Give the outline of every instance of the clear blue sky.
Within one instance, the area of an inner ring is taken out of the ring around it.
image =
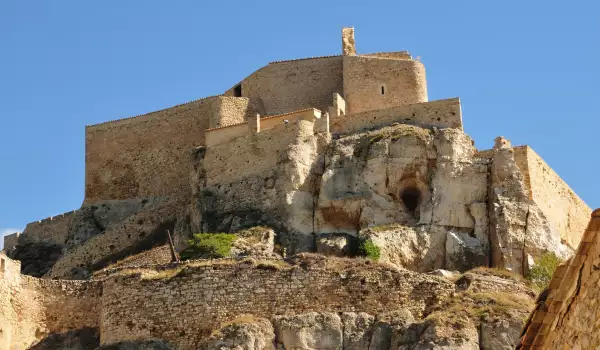
[[[600,30],[600,3],[593,1],[392,1],[386,2],[288,1],[40,1],[2,0],[0,10],[0,229],[25,227],[26,223],[80,207],[84,193],[84,125],[145,113],[222,92],[248,74],[273,60],[340,54],[340,33],[342,26],[355,26],[358,53],[407,49],[426,64],[430,100],[459,96],[462,102],[465,127],[480,149],[490,148],[495,137],[503,134],[516,145],[530,144],[591,207],[600,207],[599,120],[595,102],[600,96]]]

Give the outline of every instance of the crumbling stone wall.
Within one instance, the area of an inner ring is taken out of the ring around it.
[[[275,267],[247,266],[236,264],[216,264],[195,267],[191,266],[169,277],[144,277],[139,275],[110,277],[104,284],[101,344],[144,338],[158,338],[172,342],[182,349],[197,349],[200,341],[221,324],[243,314],[269,318],[274,315],[290,315],[313,311],[363,311],[373,313],[394,309],[405,308],[420,317],[423,311],[451,293],[454,288],[451,283],[443,279],[360,261],[353,263],[346,262],[328,265],[322,261],[319,266],[307,267]],[[166,271],[162,274],[172,274]]]
[[[246,98],[239,99],[232,97],[214,96],[144,115],[86,127],[86,181],[85,204],[105,199],[123,199],[144,197],[158,195],[175,195],[188,192],[187,176],[189,167],[189,150],[204,143],[204,130],[213,127],[238,123],[245,120],[247,113],[254,114],[253,109]]]
[[[348,114],[399,106],[428,101],[425,69],[422,63],[411,59],[393,59],[371,56],[343,56],[343,93],[347,104]]]
[[[273,115],[286,113],[312,107],[325,111],[330,104],[333,93],[339,93],[343,92],[342,75],[342,56],[331,56],[273,62],[253,73],[240,82],[241,86],[241,96],[249,98],[257,107],[257,111],[262,115]],[[235,86],[223,94],[227,96],[234,96]]]
[[[20,275],[20,264],[0,253],[0,264],[4,269],[0,268],[0,350],[19,350],[28,348],[50,334],[64,332],[85,327],[98,328],[100,311],[101,284],[97,282],[45,280]]]

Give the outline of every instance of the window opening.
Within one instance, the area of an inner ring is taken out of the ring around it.
[[[234,97],[242,97],[242,89],[241,84],[239,84],[234,87]]]

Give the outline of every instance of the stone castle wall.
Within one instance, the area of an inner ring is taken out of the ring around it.
[[[241,87],[241,96],[250,98],[257,107],[258,111],[261,115],[273,115],[286,113],[311,107],[324,110],[329,106],[333,93],[339,93],[343,92],[342,73],[342,56],[333,56],[274,62],[256,71],[239,83]],[[234,96],[235,87],[223,93],[228,96]]]
[[[600,333],[597,328],[600,321],[600,256],[600,208],[592,213],[589,223],[581,236],[581,241],[573,257],[556,269],[548,288],[543,294],[524,328],[521,340],[521,349],[595,349],[600,347]]]
[[[241,122],[246,119],[246,113],[253,113],[248,99],[217,96],[195,101],[163,110],[136,117],[86,127],[86,181],[85,204],[105,199],[123,199],[175,194],[188,190],[189,152],[192,148],[204,144],[204,130],[213,127],[233,124]]]
[[[560,232],[561,239],[573,248],[577,246],[584,231],[591,211],[589,207],[534,150],[526,146],[526,150],[528,169],[528,177],[530,182],[532,198],[544,213],[552,226]]]
[[[449,127],[463,129],[460,101],[457,97],[452,99],[440,100],[422,103],[391,107],[385,109],[342,115],[330,118],[330,126],[331,132],[345,134],[356,133],[375,128],[380,128],[394,123],[411,124],[426,127],[430,127],[435,126],[441,128]]]
[[[230,143],[216,145],[207,149],[204,159],[204,168],[206,172],[206,186],[210,186],[235,182],[241,179],[260,174],[265,174],[265,178],[275,168],[280,159],[280,153],[287,149],[291,142],[301,135],[313,135],[315,125],[314,121],[298,120],[286,124],[282,123],[260,133],[251,135],[246,132],[244,136],[233,139]]]
[[[346,311],[375,313],[393,309],[407,309],[418,315],[422,314],[424,309],[452,292],[453,286],[450,282],[434,277],[358,261],[354,266],[327,266],[309,269],[261,265],[246,267],[236,264],[212,265],[186,268],[174,276],[154,278],[150,274],[146,279],[138,275],[108,278],[104,287],[101,332],[101,343],[108,343],[139,338],[160,338],[174,343],[182,349],[197,349],[201,340],[222,323],[233,319],[242,314],[252,314],[256,316],[269,318],[275,315],[290,315],[313,311],[325,311],[340,312]]]
[[[68,330],[89,327],[99,327],[101,287],[100,282],[43,280],[20,275],[20,263],[0,254],[0,350],[19,350],[28,348],[50,333],[63,333]]]
[[[18,244],[19,237],[21,233],[17,232],[7,235],[5,235],[3,241],[3,250],[8,251]]]
[[[385,108],[425,102],[428,100],[425,70],[421,62],[408,59],[391,59],[378,57],[356,56],[343,56],[343,92],[347,105],[347,114],[360,113],[366,111],[385,109]]]
[[[34,222],[28,224],[23,232],[19,237],[19,243],[21,244],[33,242],[34,243],[44,243],[62,245],[66,241],[70,222],[76,211],[69,212]]]

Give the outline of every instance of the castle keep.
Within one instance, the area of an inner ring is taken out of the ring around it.
[[[0,260],[0,349],[25,349],[53,335],[84,329],[93,330],[101,344],[147,339],[165,339],[183,349],[196,349],[221,326],[245,314],[269,320],[266,334],[284,334],[282,317],[325,311],[346,329],[355,312],[377,314],[396,306],[408,311],[420,328],[431,326],[425,318],[454,296],[457,286],[445,279],[422,273],[440,269],[463,272],[479,266],[495,267],[526,275],[548,252],[566,260],[577,251],[592,211],[530,146],[512,146],[505,137],[497,137],[493,149],[479,151],[464,130],[460,99],[428,100],[424,65],[405,51],[367,54],[357,53],[353,28],[342,29],[342,55],[271,62],[219,94],[151,113],[86,127],[85,203],[77,210],[28,224],[23,233],[6,236]],[[241,244],[224,260],[169,264],[169,251],[164,249],[167,231],[173,234],[176,249],[182,251],[193,233],[228,232],[244,239],[245,232],[257,227],[271,232],[259,252]],[[368,241],[378,248],[383,265],[353,259],[357,243]],[[473,325],[476,341],[463,348],[483,349],[485,326]],[[531,291],[527,286],[504,287],[501,291],[531,299]],[[388,349],[370,337],[357,348]],[[277,338],[288,347],[301,347],[290,338]],[[479,282],[477,291],[489,289],[489,282]],[[538,335],[529,328],[530,343]],[[519,319],[511,327],[520,328]]]

